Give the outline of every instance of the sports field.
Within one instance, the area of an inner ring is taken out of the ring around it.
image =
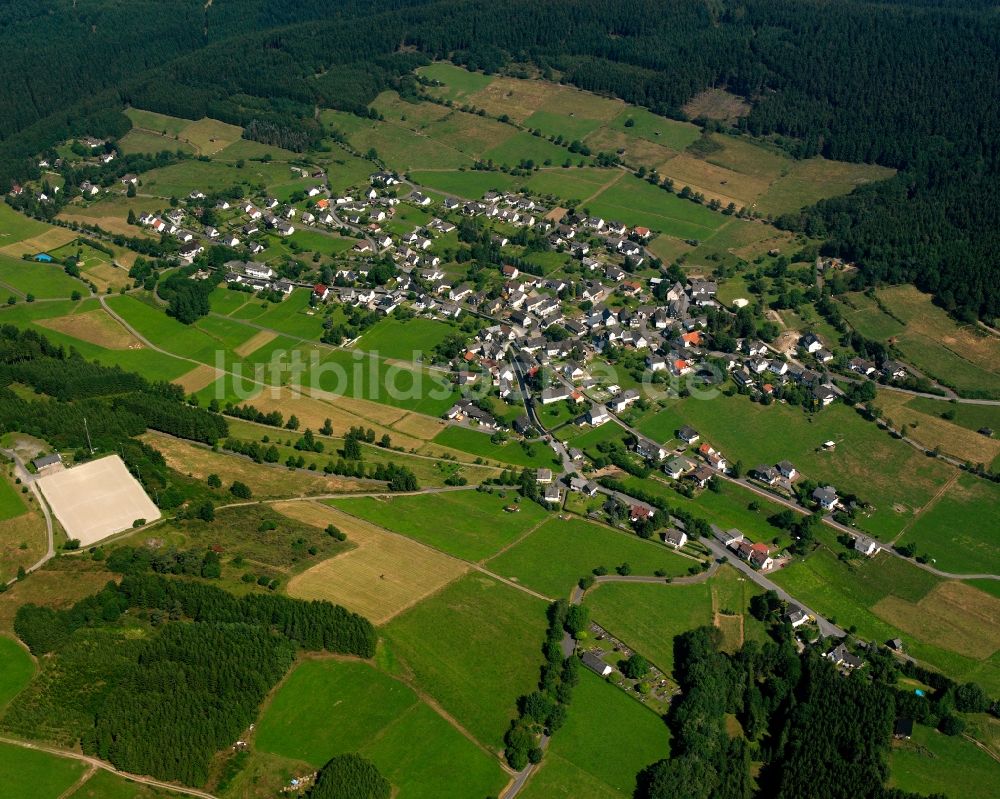
[[[112,455],[38,478],[37,483],[50,507],[70,538],[79,540],[81,546],[85,547],[117,532],[130,528],[134,521],[141,519],[150,522],[160,518],[160,512],[118,455]]]
[[[327,501],[330,505],[352,515],[415,539],[442,551],[467,560],[476,561],[487,558],[522,535],[545,518],[546,512],[535,503],[523,502],[515,506],[521,509],[515,513],[504,512],[504,507],[513,504],[516,498],[513,491],[507,496],[469,491],[379,498],[336,499]]]
[[[276,510],[295,519],[325,529],[330,523],[346,534],[355,548],[322,562],[293,578],[288,585],[288,595],[307,600],[320,599],[340,604],[367,617],[375,624],[382,624],[465,573],[467,568],[464,564],[427,547],[327,506],[309,503],[296,502],[275,504]]]
[[[682,575],[696,562],[673,553],[660,543],[645,541],[629,533],[617,532],[606,527],[581,520],[554,518],[546,522],[510,549],[487,562],[488,568],[495,573],[515,580],[553,598],[568,596],[580,577],[591,573],[594,568],[603,567],[609,572],[624,562],[629,563],[633,574],[650,576],[659,570],[670,576]]]
[[[502,748],[502,737],[516,712],[516,699],[535,688],[542,659],[541,648],[546,626],[545,602],[481,574],[472,574],[461,579],[393,620],[383,629],[389,662],[396,662],[402,674],[411,674],[413,680],[483,744],[497,752]]]
[[[301,663],[281,686],[260,722],[255,741],[256,748],[319,767],[335,754],[355,751],[372,760],[397,791],[398,799],[460,799],[497,794],[508,780],[497,761],[467,738],[446,719],[421,700],[412,689],[367,664],[355,661],[321,660]]]

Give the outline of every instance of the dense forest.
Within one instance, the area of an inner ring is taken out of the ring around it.
[[[131,124],[119,111],[127,104],[192,118],[208,115],[245,126],[258,140],[312,146],[320,137],[315,107],[328,106],[363,113],[376,93],[391,86],[410,94],[413,68],[432,58],[451,58],[472,68],[496,71],[512,62],[533,63],[548,76],[682,118],[682,104],[703,89],[720,85],[751,100],[753,110],[739,122],[739,132],[770,137],[795,155],[880,163],[903,171],[895,178],[781,220],[781,224],[829,238],[828,251],[858,260],[869,281],[915,281],[959,316],[1000,316],[1000,287],[994,255],[1000,248],[998,137],[1000,130],[1000,18],[981,0],[934,3],[899,0],[895,3],[764,0],[500,0],[420,0],[266,3],[261,0],[182,0],[167,13],[152,0],[120,5],[101,0],[38,0],[0,10],[0,64],[9,79],[0,90],[0,102],[9,112],[0,123],[0,185],[34,174],[33,156],[73,134],[120,136]]]
[[[377,635],[368,619],[326,602],[303,602],[280,596],[252,594],[240,598],[210,585],[147,574],[134,574],[63,611],[27,604],[18,609],[13,627],[35,656],[50,653],[39,676],[7,712],[0,725],[19,734],[56,736],[127,771],[200,785],[207,781],[209,764],[216,752],[231,745],[256,718],[260,702],[290,667],[297,648],[372,657]],[[358,779],[367,784],[382,785],[361,769]]]
[[[704,627],[676,636],[674,673],[682,689],[666,717],[672,733],[671,756],[652,765],[639,774],[636,799],[749,799],[754,796],[781,799],[916,799],[917,795],[887,788],[889,751],[895,719],[904,718],[937,728],[946,735],[960,734],[964,723],[953,712],[984,712],[991,709],[989,696],[975,683],[958,685],[909,661],[901,663],[887,649],[873,645],[864,647],[865,670],[843,675],[823,653],[822,644],[797,653],[789,626],[780,622],[781,602],[772,591],[752,602],[751,612],[769,622],[773,640],[763,644],[748,642],[734,655],[720,652],[721,635],[716,628]],[[921,696],[897,684],[900,674],[927,680],[931,689]],[[751,763],[761,764],[755,779],[751,777]],[[735,718],[741,734],[734,734],[732,724]]]

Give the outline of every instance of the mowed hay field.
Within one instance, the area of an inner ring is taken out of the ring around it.
[[[907,528],[902,537],[901,542],[916,544],[919,553],[934,559],[934,565],[943,570],[962,574],[977,573],[1000,574],[1000,553],[997,548],[998,514],[1000,510],[1000,485],[969,474],[961,474],[956,480],[947,485],[940,497]]]
[[[978,428],[963,427],[953,421],[941,418],[941,414],[950,411],[954,408],[950,403],[932,400],[916,403],[911,395],[889,390],[880,390],[875,404],[882,409],[885,418],[891,419],[897,429],[902,425],[908,425],[907,437],[919,442],[929,449],[939,447],[940,451],[969,463],[991,465],[1000,455],[1000,439],[987,437],[977,432]],[[993,414],[1000,422],[1000,410],[987,406],[982,406]],[[994,426],[991,420],[978,426]]]
[[[508,779],[496,758],[479,747],[466,733],[423,701],[411,688],[362,661],[328,660],[308,660],[300,664],[279,688],[263,716],[254,741],[255,748],[316,767],[323,765],[331,756],[354,751],[371,760],[393,785],[396,799],[460,799],[499,794]]]
[[[383,624],[404,610],[464,574],[468,568],[465,564],[399,535],[390,532],[325,505],[295,502],[275,504],[275,510],[299,521],[323,528],[332,524],[346,534],[355,547],[348,552],[322,562],[293,578],[288,585],[288,595],[303,599],[321,599],[340,604],[367,617],[375,624]]]
[[[992,693],[1000,689],[1000,654],[997,650],[997,626],[987,629],[981,619],[994,619],[1000,599],[963,583],[944,581],[908,562],[887,553],[859,561],[842,562],[836,557],[841,545],[831,540],[802,560],[794,563],[773,574],[772,579],[797,598],[842,626],[856,625],[860,637],[881,642],[900,636],[910,655],[948,674],[955,680],[976,680]]]
[[[475,573],[462,578],[394,619],[382,629],[386,644],[385,659],[407,675],[482,743],[495,752],[503,750],[502,738],[515,714],[517,698],[535,689],[542,660],[541,647],[546,627],[546,602],[484,575]]]
[[[139,340],[102,308],[96,310],[38,320],[36,324],[86,342],[111,350],[137,350],[143,347]]]

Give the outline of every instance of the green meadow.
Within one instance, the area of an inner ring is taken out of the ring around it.
[[[379,322],[360,337],[354,346],[358,350],[377,353],[381,358],[399,359],[409,361],[414,359],[414,353],[417,353],[417,360],[424,358],[429,359],[435,348],[451,334],[456,333],[456,328],[450,324],[422,318],[400,321],[390,317]]]
[[[627,175],[586,203],[586,210],[591,214],[618,221],[630,226],[641,225],[657,231],[683,239],[701,239],[707,237],[726,220],[724,216],[630,175]]]
[[[498,752],[502,749],[502,738],[515,714],[517,698],[535,689],[542,661],[541,648],[546,626],[546,604],[540,600],[479,573],[474,573],[455,582],[390,622],[383,629],[390,657],[448,712],[483,744]]]
[[[89,294],[89,288],[81,281],[66,274],[61,266],[12,258],[4,255],[0,255],[0,292],[6,289],[19,296],[19,301],[29,293],[38,299],[69,298],[75,290],[83,295]]]
[[[471,72],[462,68],[446,62],[439,62],[417,69],[417,73],[429,79],[441,82],[444,86],[432,89],[433,93],[446,99],[455,100],[460,100],[488,86],[492,81],[492,77],[478,72]]]
[[[581,576],[590,574],[594,568],[602,567],[613,573],[615,567],[627,561],[633,574],[650,576],[661,570],[665,576],[680,576],[697,562],[677,555],[660,542],[641,539],[631,533],[619,532],[597,524],[577,519],[552,518],[512,547],[486,563],[495,574],[514,580],[553,598],[568,596]]]
[[[82,762],[0,742],[0,795],[8,799],[27,797],[34,799],[58,799],[85,773],[86,765]]]
[[[527,443],[527,451],[519,441],[509,441],[502,444],[493,444],[489,433],[454,425],[445,428],[434,437],[433,443],[472,454],[491,461],[533,468],[553,468],[559,466],[559,459],[545,443],[540,441]]]
[[[997,764],[989,755],[961,736],[948,736],[922,725],[915,725],[912,740],[895,742],[889,760],[890,773],[889,786],[926,795],[932,793],[968,799],[988,799],[995,796]]]
[[[517,513],[504,512],[504,507],[514,502],[516,497],[512,490],[509,496],[469,491],[381,498],[364,497],[328,500],[327,504],[388,529],[402,534],[459,558],[475,561],[487,558],[522,535],[545,518],[546,512],[534,502],[521,502]]]
[[[31,657],[25,649],[12,639],[5,636],[0,636],[0,709],[4,708],[13,697],[26,687],[34,673],[35,668]]]

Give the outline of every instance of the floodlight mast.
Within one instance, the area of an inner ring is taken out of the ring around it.
[[[90,453],[92,456],[94,453],[94,448],[93,448],[89,432],[89,427],[87,423],[86,417],[84,417],[83,420]]]

